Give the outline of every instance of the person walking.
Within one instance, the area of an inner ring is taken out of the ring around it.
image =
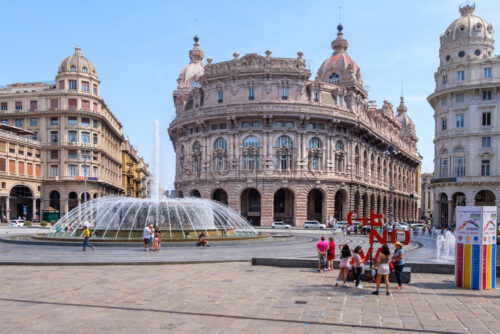
[[[328,270],[330,271],[334,270],[333,261],[335,258],[335,246],[334,237],[330,235],[329,239],[327,252]]]
[[[328,244],[325,240],[325,236],[321,236],[321,240],[317,243],[316,248],[318,255],[318,267],[317,271],[320,272],[322,268],[325,271],[327,271],[327,255]]]
[[[340,280],[342,276],[343,278],[343,285],[347,287],[350,285],[347,283],[347,279],[349,268],[349,259],[351,256],[351,252],[349,247],[346,243],[345,245],[338,245],[341,250],[341,255],[339,272],[335,286],[338,286]]]
[[[83,245],[83,250],[81,251],[86,251],[86,247],[91,247],[93,251],[95,251],[95,247],[89,243],[89,239],[91,235],[90,231],[87,225],[85,225],[84,228],[83,234],[84,238]]]
[[[356,287],[360,289],[364,286],[360,284],[360,280],[363,272],[364,266],[364,261],[360,254],[358,253],[362,250],[362,246],[358,246],[354,249],[353,254],[354,266],[354,271],[356,282]]]
[[[384,278],[386,285],[386,294],[390,296],[390,291],[389,276],[390,270],[389,266],[390,258],[390,251],[388,245],[384,244],[381,249],[381,252],[378,257],[376,265],[374,267],[377,272],[377,276],[376,291],[372,292],[372,294],[377,295],[379,294],[380,283],[382,278]]]
[[[151,247],[150,236],[153,233],[148,225],[146,225],[143,231],[144,247],[144,251],[149,251],[147,250]]]
[[[405,264],[405,262],[403,256],[403,250],[402,245],[400,242],[396,242],[395,245],[395,251],[392,257],[392,262],[394,266],[395,273],[398,285],[395,289],[401,290],[402,288],[402,274]]]

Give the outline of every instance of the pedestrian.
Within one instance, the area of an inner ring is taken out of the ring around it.
[[[379,294],[380,283],[382,278],[384,278],[386,285],[386,295],[390,295],[389,273],[390,273],[389,263],[390,261],[390,251],[388,245],[384,244],[381,249],[381,252],[378,257],[376,265],[374,267],[377,272],[377,276],[376,291],[372,292],[372,294],[377,295]]]
[[[83,250],[81,251],[86,251],[86,247],[91,247],[93,251],[95,251],[95,247],[89,243],[89,239],[91,235],[90,231],[87,225],[85,225],[84,228],[83,234],[84,238],[83,245]]]
[[[160,229],[159,226],[156,226],[154,233],[154,241],[153,246],[155,251],[160,251],[161,247],[160,233]]]
[[[148,250],[151,246],[150,238],[151,232],[150,227],[147,225],[146,225],[143,231],[144,247],[144,251],[148,251]]]
[[[154,225],[152,224],[150,224],[150,229],[149,227],[150,232],[149,236],[150,240],[150,251],[154,251],[153,247],[154,239]]]
[[[321,236],[321,240],[317,243],[316,249],[318,254],[318,267],[317,272],[319,272],[323,269],[325,271],[327,271],[327,254],[328,244],[325,240],[325,236]]]
[[[330,271],[334,270],[333,261],[335,258],[335,246],[334,237],[330,235],[329,239],[327,252],[328,270]]]
[[[398,285],[395,289],[401,290],[402,288],[402,274],[405,264],[405,262],[403,256],[403,250],[402,245],[400,242],[396,242],[395,245],[395,251],[392,257],[392,262],[394,266],[395,273]]]
[[[340,268],[339,272],[335,286],[338,286],[340,280],[342,276],[343,278],[343,285],[347,287],[350,285],[347,282],[348,273],[349,269],[349,259],[351,256],[351,252],[349,247],[346,243],[345,245],[338,245],[341,250]]]
[[[354,266],[354,271],[356,282],[356,287],[360,289],[364,286],[360,284],[360,280],[363,273],[364,267],[364,261],[360,254],[359,254],[362,249],[362,246],[358,246],[354,249],[353,254]]]
[[[210,247],[210,246],[207,240],[206,241],[206,237],[204,233],[202,232],[199,236],[199,241],[197,245],[198,246],[203,246]]]

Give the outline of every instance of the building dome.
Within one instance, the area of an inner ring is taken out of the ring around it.
[[[332,55],[323,62],[318,71],[316,79],[320,81],[331,83],[336,83],[340,81],[357,81],[361,82],[361,76],[359,67],[353,59],[347,54],[348,42],[343,37],[342,29],[344,29],[340,23],[337,28],[338,30],[337,37],[331,44],[332,48],[334,51]]]
[[[74,53],[70,56],[64,59],[59,66],[58,70],[58,74],[65,73],[83,73],[87,74],[91,76],[97,77],[97,72],[95,67],[93,63],[89,60],[83,56],[82,57],[81,49],[77,46]]]
[[[415,127],[413,122],[407,113],[407,108],[405,104],[404,103],[404,97],[401,97],[400,104],[397,109],[397,114],[396,119],[401,125],[403,129],[407,129],[414,132],[415,131]]]
[[[204,55],[203,51],[199,47],[199,39],[197,35],[194,38],[195,43],[193,49],[189,51],[190,63],[184,67],[181,71],[179,76],[177,80],[178,84],[178,88],[193,88],[195,84],[204,73],[204,68],[203,61]]]
[[[460,6],[459,10],[461,15],[459,18],[452,22],[440,38],[441,44],[440,52],[443,60],[446,64],[451,61],[477,57],[481,58],[486,57],[491,57],[494,46],[494,30],[492,25],[480,17],[473,15],[475,4],[470,1]]]

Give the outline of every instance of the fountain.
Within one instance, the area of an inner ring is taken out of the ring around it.
[[[454,234],[450,231],[446,231],[443,236],[442,234],[437,236],[436,243],[436,250],[437,254],[436,261],[439,262],[451,262],[455,260],[456,246],[456,239]]]
[[[253,226],[231,208],[218,202],[206,199],[196,198],[176,199],[162,198],[160,190],[159,125],[155,120],[155,131],[154,174],[152,194],[151,198],[137,198],[110,196],[97,198],[84,203],[73,209],[65,216],[59,219],[47,233],[46,237],[64,239],[82,236],[84,226],[89,226],[93,234],[93,238],[122,241],[133,240],[142,240],[142,233],[145,226],[150,225],[158,226],[162,232],[162,240],[179,240],[195,238],[202,232],[209,238],[240,238],[257,237],[258,233]]]

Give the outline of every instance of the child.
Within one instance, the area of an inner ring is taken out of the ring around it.
[[[150,237],[150,243],[151,247],[150,251],[154,251],[155,250],[154,247],[154,231],[153,224],[151,224],[150,227],[150,234],[149,239]]]
[[[161,247],[160,230],[161,229],[157,226],[155,229],[154,236],[154,242],[153,246],[155,251],[160,251]]]
[[[363,287],[360,283],[360,279],[363,272],[364,261],[362,257],[358,253],[362,250],[362,246],[358,246],[354,249],[353,254],[354,266],[354,271],[356,282],[356,287],[360,289],[364,288]]]
[[[343,274],[343,285],[347,287],[349,286],[347,282],[348,271],[349,269],[349,265],[348,263],[351,256],[351,252],[348,245],[347,244],[343,245],[338,245],[341,250],[340,268],[338,277],[335,286],[338,286],[338,282]]]

